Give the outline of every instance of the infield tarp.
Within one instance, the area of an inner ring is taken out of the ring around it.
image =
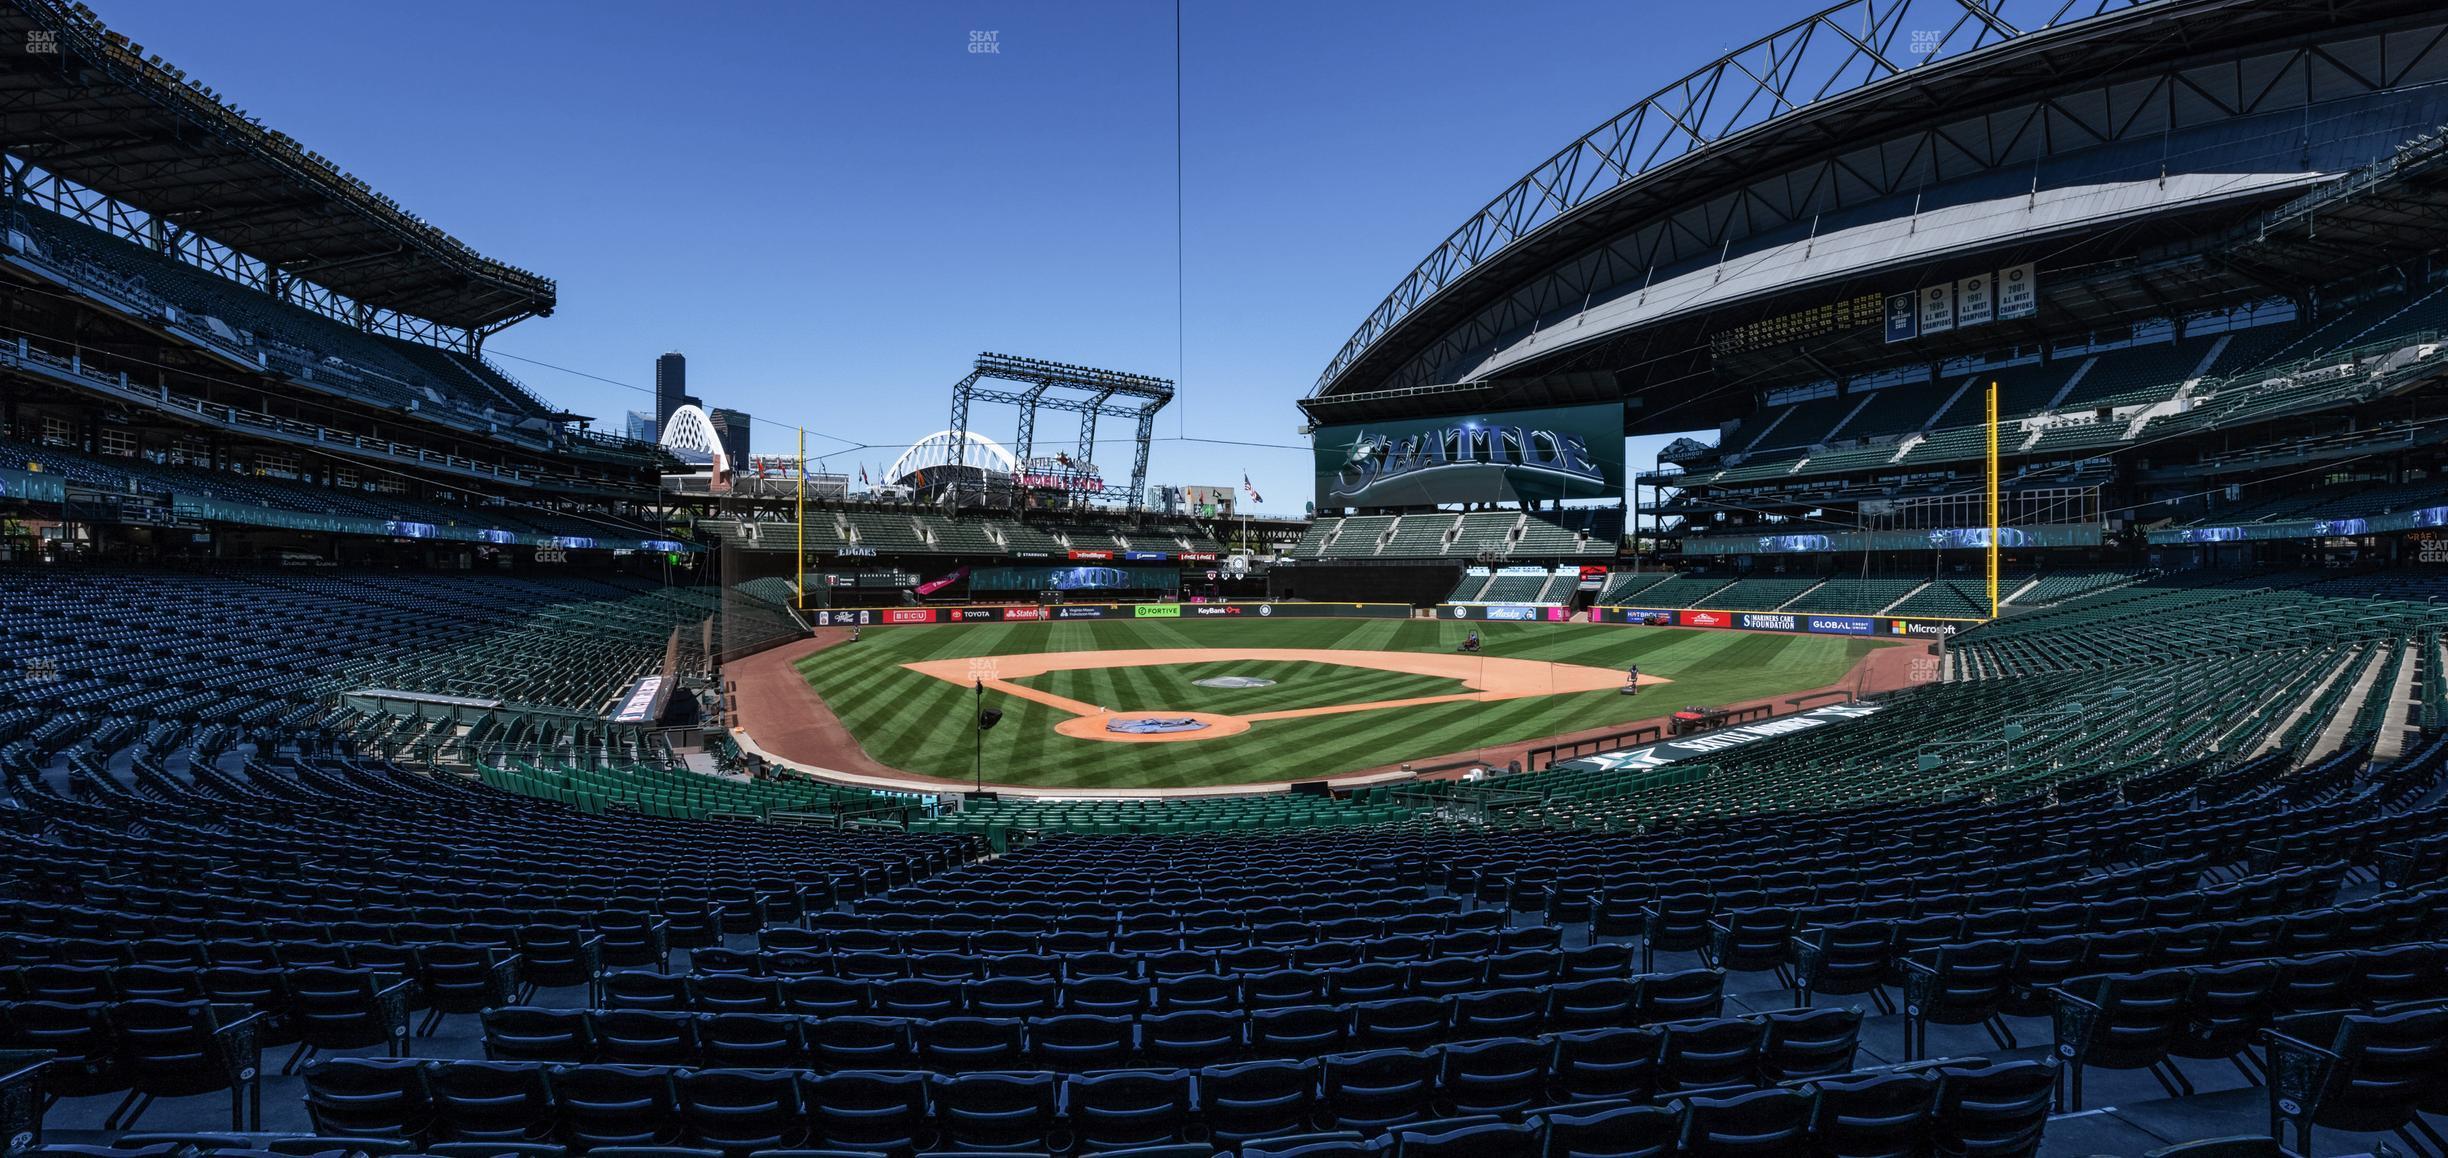
[[[1849,703],[1807,710],[1791,715],[1654,744],[1572,759],[1555,764],[1552,770],[1595,771],[1654,768],[1679,762],[1697,760],[1764,740],[1810,731],[1877,713],[1883,705],[1872,703]]]

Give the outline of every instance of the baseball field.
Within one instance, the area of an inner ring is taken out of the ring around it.
[[[982,704],[1005,713],[983,742],[986,779],[996,784],[1053,788],[1176,788],[1312,779],[1660,716],[1686,704],[1720,705],[1833,685],[1881,640],[1724,631],[1424,620],[1299,619],[1090,621],[881,628],[798,660],[796,669],[870,757],[907,773],[955,779],[971,775],[973,710]],[[1627,666],[1643,672],[1642,695],[1621,695]],[[1478,657],[1455,652],[1474,626],[1484,642]]]

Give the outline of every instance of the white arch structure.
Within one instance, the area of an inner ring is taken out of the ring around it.
[[[691,463],[711,462],[716,476],[727,475],[732,467],[708,414],[698,405],[683,405],[674,410],[662,431],[660,443],[683,461]]]
[[[898,482],[919,472],[952,465],[958,463],[992,473],[1017,474],[1019,463],[1012,453],[994,440],[969,431],[965,436],[969,452],[965,457],[953,453],[960,439],[952,430],[942,430],[929,435],[912,444],[885,472],[885,482]]]

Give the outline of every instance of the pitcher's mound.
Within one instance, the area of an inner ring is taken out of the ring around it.
[[[1251,727],[1247,720],[1236,716],[1207,713],[1166,711],[1156,712],[1100,713],[1072,717],[1054,725],[1058,734],[1075,738],[1128,743],[1160,743],[1211,739],[1245,732]],[[1153,725],[1152,730],[1135,730]]]

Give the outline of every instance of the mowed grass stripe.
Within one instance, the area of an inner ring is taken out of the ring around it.
[[[1677,683],[1634,698],[1604,693],[1437,705],[1261,723],[1246,735],[1179,744],[1129,745],[1060,737],[1050,730],[1062,712],[1005,696],[1006,721],[985,739],[994,778],[1013,783],[1112,787],[1257,782],[1322,775],[1654,717],[1686,703],[1730,703],[1830,684],[1881,640],[1673,629],[1509,622],[1476,624],[1492,655],[1619,668],[1632,661]],[[1475,625],[1447,620],[1221,620],[1097,621],[879,628],[855,646],[830,649],[798,665],[801,673],[878,759],[914,772],[966,779],[972,738],[968,689],[899,668],[902,662],[924,659],[1150,647],[1350,648],[1360,650],[1446,651]],[[1149,710],[1268,711],[1269,695],[1290,696],[1292,706],[1314,705],[1321,694],[1352,703],[1393,698],[1401,674],[1332,668],[1250,693],[1194,688],[1215,698],[1181,701],[1187,666],[1109,670],[1106,700],[1155,694]]]
[[[1454,694],[1468,691],[1460,680],[1311,661],[1217,661],[1202,663],[1108,669],[1059,670],[1012,681],[1064,697],[1123,710],[1208,711],[1242,715],[1288,709]],[[1207,688],[1194,681],[1222,676],[1240,676],[1276,680],[1275,686],[1256,688]],[[1127,692],[1113,692],[1095,677],[1104,670],[1115,672]]]

